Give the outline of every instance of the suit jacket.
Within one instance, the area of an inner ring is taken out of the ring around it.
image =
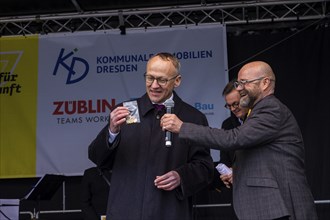
[[[85,170],[82,180],[82,190],[81,194],[82,208],[82,212],[85,220],[100,220],[100,216],[106,214],[106,210],[109,191],[109,187],[110,187],[106,181],[102,176],[103,175],[110,180],[110,174],[107,170],[102,172],[96,167],[92,167]]]
[[[293,115],[289,109],[277,99],[273,94],[264,98],[257,103],[243,125],[231,130],[226,130],[210,128],[192,124],[183,123],[180,133],[180,138],[187,140],[190,144],[201,144],[206,147],[210,147],[222,150],[235,150],[236,157],[233,171],[234,175],[233,184],[233,202],[235,211],[239,219],[272,219],[290,215],[290,220],[308,220],[317,219],[313,197],[309,188],[305,174],[304,161],[304,146],[301,132]]]
[[[158,112],[153,106],[146,93],[145,95],[137,100],[139,113],[141,122],[133,124],[126,124],[122,126],[119,134],[113,144],[109,144],[108,137],[109,139],[108,125],[103,129],[89,147],[89,158],[95,163],[100,166],[104,166],[109,160],[113,162],[112,169],[111,185],[108,204],[107,215],[107,219],[116,220],[121,219],[125,220],[154,219],[172,219],[170,220],[192,219],[192,196],[198,191],[205,187],[211,182],[213,175],[213,162],[209,150],[196,145],[187,144],[180,141],[177,134],[172,134],[172,147],[165,147],[165,135],[160,126],[160,116],[166,112]],[[174,113],[180,117],[183,121],[207,125],[207,121],[205,115],[183,101],[174,93],[173,101],[175,102]],[[154,184],[156,176],[162,175],[172,170],[177,171],[181,178],[181,185],[173,191],[167,191],[157,189]]]
[[[232,129],[237,127],[241,125],[241,124],[236,116],[232,114],[232,115],[223,121],[221,128],[225,129],[226,130]],[[232,167],[234,160],[234,151],[221,151],[220,160],[220,162],[225,164],[229,167]]]

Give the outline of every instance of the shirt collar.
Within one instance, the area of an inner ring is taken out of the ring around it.
[[[164,105],[165,102],[161,103],[156,103],[152,102],[152,104],[155,104]],[[169,99],[166,100],[173,100],[173,93],[172,93]]]

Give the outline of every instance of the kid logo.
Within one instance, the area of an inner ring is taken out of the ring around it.
[[[76,83],[80,81],[86,77],[89,71],[89,66],[88,62],[84,59],[76,56],[73,56],[75,51],[76,52],[79,50],[75,49],[67,54],[64,54],[65,49],[63,48],[62,48],[59,54],[53,73],[54,77],[56,75],[60,66],[64,67],[68,72],[67,71],[68,76],[67,77],[66,84],[72,84]]]

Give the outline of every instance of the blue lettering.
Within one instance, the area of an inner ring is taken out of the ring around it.
[[[199,110],[214,110],[214,104],[209,104],[195,103],[195,108]]]
[[[56,75],[59,67],[61,64],[68,72],[68,74],[66,84],[72,84],[77,82],[81,80],[87,76],[89,69],[89,65],[87,61],[79,57],[72,57],[71,63],[70,66],[65,62],[66,60],[72,56],[73,56],[74,52],[72,52],[72,51],[65,55],[64,54],[64,48],[62,48],[59,54],[53,73],[53,75]],[[80,77],[76,77],[74,80],[72,77],[78,73],[74,70],[75,65],[77,62],[81,63],[84,65],[85,69],[86,70],[82,73]]]
[[[87,74],[89,70],[89,66],[86,60],[83,59],[78,57],[73,57],[70,69],[68,70],[69,72],[67,79],[66,85],[67,84],[72,84],[77,82],[81,80],[86,77]],[[78,63],[78,61],[84,64],[85,66],[85,72],[79,77],[75,79],[72,79],[72,77],[77,73],[74,70],[74,66],[77,61]]]
[[[138,67],[135,63],[135,65],[113,65],[105,66],[107,65],[101,66],[97,66],[97,68],[96,72],[99,73],[112,73],[129,72],[136,72],[138,71]]]

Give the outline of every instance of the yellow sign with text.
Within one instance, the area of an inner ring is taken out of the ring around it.
[[[35,36],[23,37],[1,37],[0,40],[0,178],[30,177],[35,175],[36,169],[36,132],[38,73],[38,37]]]

